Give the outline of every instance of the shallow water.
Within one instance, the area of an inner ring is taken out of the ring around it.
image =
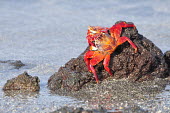
[[[86,38],[85,38],[88,25],[111,26],[118,20],[122,20],[134,22],[139,32],[140,33],[151,40],[164,52],[169,50],[170,34],[170,1],[168,0],[160,1],[162,0],[151,0],[147,1],[127,0],[109,0],[105,1],[101,0],[92,0],[94,1],[87,0],[82,1],[72,0],[31,0],[1,0],[0,4],[0,60],[21,60],[26,66],[18,70],[8,65],[0,64],[0,87],[1,89],[7,80],[17,76],[25,71],[27,71],[30,75],[39,77],[41,82],[40,83],[41,89],[39,93],[35,94],[10,96],[6,94],[1,90],[0,91],[0,112],[48,112],[53,111],[58,108],[65,105],[82,105],[77,100],[70,97],[63,97],[56,95],[52,95],[47,88],[47,80],[53,73],[57,71],[60,66],[64,64],[73,57],[77,57],[87,46]],[[157,105],[150,109],[149,103],[145,103],[140,107],[154,111],[162,112],[169,111],[170,113],[170,100],[169,102],[170,94],[169,92],[170,86],[166,85],[168,90],[162,91],[153,101],[158,101]]]

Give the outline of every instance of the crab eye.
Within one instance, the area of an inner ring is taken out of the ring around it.
[[[111,35],[110,32],[110,30],[107,30],[107,32],[110,36]]]
[[[95,41],[92,41],[92,43],[95,43]]]

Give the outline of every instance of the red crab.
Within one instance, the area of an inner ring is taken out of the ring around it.
[[[89,71],[93,73],[96,81],[97,83],[99,82],[98,77],[94,68],[95,64],[96,65],[103,60],[104,60],[103,63],[105,69],[111,76],[112,74],[112,73],[109,67],[110,55],[111,54],[114,52],[117,47],[127,41],[128,41],[135,50],[135,54],[137,52],[137,48],[135,44],[127,37],[123,36],[124,37],[120,37],[122,31],[122,27],[123,28],[131,27],[136,28],[134,24],[129,24],[125,22],[121,22],[119,23],[114,25],[110,28],[96,26],[96,27],[93,26],[92,28],[91,25],[88,29],[87,38],[90,48],[89,51],[86,52],[84,56],[84,59]]]

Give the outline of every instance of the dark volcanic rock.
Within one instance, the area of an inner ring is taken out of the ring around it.
[[[166,84],[170,84],[169,83],[168,79],[157,78],[151,81],[135,82],[128,81],[125,79],[123,79],[115,80],[110,77],[111,78],[107,78],[104,80],[99,84],[94,83],[90,82],[85,84],[79,91],[70,91],[62,89],[62,88],[51,92],[53,93],[66,96],[70,96],[86,102],[86,103],[90,109],[94,109],[98,108],[99,105],[106,109],[111,109],[115,108],[118,109],[121,107],[127,107],[125,106],[133,107],[134,105],[145,106],[146,103],[149,103],[146,105],[151,106],[156,106],[160,100],[160,102],[162,101],[161,99],[155,100],[155,96],[159,96],[157,95],[165,89]]]
[[[146,110],[141,109],[139,106],[135,106],[127,108],[120,110],[113,110],[115,109],[111,110],[109,110],[102,108],[104,107],[100,107],[97,109],[90,109],[86,110],[86,109],[79,107],[81,108],[66,107],[68,106],[64,107],[63,107],[55,111],[51,112],[52,113],[148,113],[148,111]]]
[[[25,72],[22,74],[17,76],[17,77],[7,81],[8,82],[4,85],[3,89],[4,91],[9,90],[23,90],[35,92],[33,91],[39,91],[40,88],[39,83],[40,81],[38,77],[37,76],[33,77],[27,74],[29,73]]]
[[[169,71],[169,76],[170,74],[170,51],[166,51],[168,52],[165,52],[164,57],[166,63],[167,63]],[[170,77],[169,78],[170,80]]]
[[[170,51],[166,51],[168,52],[165,52],[164,57],[169,69],[170,69]]]
[[[55,111],[51,112],[52,113],[106,113],[107,111],[107,110],[102,108],[101,106],[100,109],[86,110],[85,109],[80,107],[81,108],[66,107],[68,106],[64,107],[63,107]],[[114,113],[123,113],[121,112],[111,112]]]
[[[114,53],[111,54],[111,56],[109,68],[112,69],[113,73],[113,77],[110,78],[113,79],[120,79],[125,78],[131,81],[139,81],[152,80],[156,78],[165,78],[170,75],[168,75],[168,68],[166,63],[165,62],[162,51],[149,40],[141,35],[140,35],[136,29],[130,28],[123,28],[121,36],[125,36],[130,38],[135,44],[138,48],[138,52],[134,54],[134,50],[127,41],[126,43],[125,43],[119,46]],[[53,75],[49,78],[48,83],[48,87],[52,90],[64,89],[65,90],[71,90],[73,91],[81,89],[86,83],[93,81],[95,82],[94,78],[92,73],[88,72],[87,68],[84,61],[83,56],[86,51],[88,51],[88,47],[78,58],[73,58],[62,67]],[[102,81],[108,77],[110,77],[110,75],[104,70],[102,62],[101,62],[95,66],[95,69],[99,77],[99,80]]]
[[[14,69],[18,69],[26,65],[24,64],[19,60],[9,60],[5,61],[0,61],[0,63],[12,65],[10,66],[13,66]]]

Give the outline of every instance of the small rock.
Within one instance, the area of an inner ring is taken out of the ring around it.
[[[148,111],[143,109],[138,106],[132,106],[134,107],[125,108],[123,111],[123,113],[150,113]]]
[[[84,108],[80,107],[76,108],[70,107],[63,107],[55,111],[51,112],[52,113],[148,113],[148,111],[146,110],[144,110],[138,106],[135,106],[131,107],[125,108],[120,111],[121,110],[113,110],[115,109],[109,110],[102,108],[104,107],[100,107],[97,109],[89,109],[85,110]]]
[[[26,65],[24,64],[19,60],[8,60],[6,61],[0,61],[0,63],[8,64],[14,67],[14,69],[18,69]]]
[[[107,113],[105,108],[104,110],[102,107],[98,109],[94,109],[86,110],[84,108],[80,107],[76,108],[70,107],[63,107],[59,109],[55,111],[51,112],[52,113]],[[114,112],[112,113],[116,113],[118,112]]]
[[[25,72],[23,74],[19,75],[15,78],[10,79],[12,80],[7,80],[7,82],[4,86],[3,89],[4,91],[11,90],[25,90],[33,92],[41,90],[40,89],[39,82],[40,82],[39,78],[37,76],[33,77],[27,74],[29,73]]]

